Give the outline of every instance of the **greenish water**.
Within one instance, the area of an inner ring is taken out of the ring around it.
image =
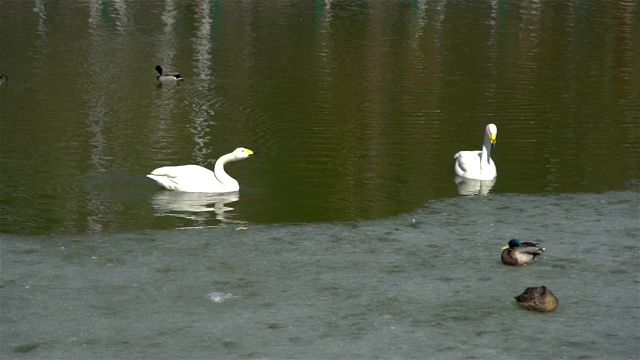
[[[483,127],[491,121],[499,126],[498,149],[492,153],[500,174],[492,193],[525,193],[597,192],[635,188],[639,178],[639,44],[638,7],[635,2],[556,3],[409,1],[244,2],[228,1],[196,2],[152,1],[67,3],[0,1],[0,71],[9,75],[10,83],[0,89],[0,206],[2,231],[17,234],[84,233],[220,224],[213,213],[199,214],[200,222],[156,216],[153,200],[159,189],[143,175],[161,165],[194,163],[203,165],[241,145],[264,153],[227,169],[241,184],[239,200],[230,205],[229,218],[256,223],[338,221],[381,218],[412,210],[429,200],[457,196],[452,157],[457,151],[480,149]],[[156,86],[154,65],[181,72],[186,80],[178,86]]]
[[[637,1],[268,1],[79,1],[69,2],[0,0],[0,71],[10,78],[0,89],[0,353],[2,359],[254,358],[559,359],[637,359],[640,355],[640,242],[640,63],[640,7]],[[222,195],[165,192],[144,176],[156,167],[191,163],[212,166],[213,160],[241,145],[262,153],[226,168],[240,183],[240,193]],[[460,196],[479,189],[473,182],[456,184],[453,156],[457,151],[480,149],[486,123],[498,125],[498,147],[491,153],[498,170],[497,182],[480,190],[489,196]],[[542,243],[548,251],[528,267],[506,267],[499,262],[500,248],[511,238]],[[528,286],[548,286],[561,299],[558,310],[547,315],[519,309],[513,298]],[[155,65],[181,73],[185,79],[180,85],[157,85]]]

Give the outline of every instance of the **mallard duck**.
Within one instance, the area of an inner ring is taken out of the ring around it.
[[[558,307],[559,301],[552,291],[543,286],[538,287],[529,287],[521,294],[515,297],[515,298],[519,305],[529,310],[533,310],[541,312],[549,312],[553,311]]]
[[[465,178],[479,180],[493,180],[497,175],[496,165],[491,158],[491,149],[496,147],[497,127],[493,124],[488,124],[485,129],[485,134],[483,146],[481,151],[460,151],[454,155],[455,163],[454,168],[456,175]]]
[[[539,255],[541,255],[545,248],[538,245],[539,244],[528,242],[521,242],[517,239],[511,239],[509,243],[502,248],[503,251],[501,255],[501,259],[504,264],[517,266],[518,265],[526,265],[534,260]]]
[[[181,75],[176,73],[174,74],[163,74],[163,70],[161,66],[157,65],[155,68],[156,72],[158,73],[157,77],[158,81],[163,82],[175,82],[183,79]]]
[[[197,165],[169,166],[158,168],[152,171],[147,177],[151,178],[164,188],[171,190],[190,192],[223,193],[239,191],[239,183],[225,172],[224,167],[226,163],[245,159],[254,154],[252,150],[240,147],[236,149],[232,152],[222,156],[216,161],[213,171]]]

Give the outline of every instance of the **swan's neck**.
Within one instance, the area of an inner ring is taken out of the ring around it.
[[[233,154],[227,154],[220,157],[216,162],[214,168],[214,173],[216,177],[223,185],[228,186],[233,186],[237,187],[239,185],[237,181],[226,173],[224,169],[224,165],[228,162],[235,160]]]
[[[485,135],[484,143],[482,148],[481,161],[481,169],[483,169],[487,167],[489,167],[491,160],[490,158],[492,145],[488,134]]]

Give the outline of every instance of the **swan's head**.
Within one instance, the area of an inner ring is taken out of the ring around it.
[[[501,248],[502,249],[504,250],[509,249],[513,249],[519,247],[521,247],[521,242],[517,239],[513,239],[509,241],[508,244]]]
[[[494,124],[488,124],[486,128],[486,135],[489,139],[492,148],[496,148],[497,128],[498,127]]]
[[[252,150],[241,147],[239,147],[232,152],[234,160],[240,160],[248,158],[250,156],[256,154]]]
[[[158,64],[155,68],[155,69],[158,74],[158,75],[162,75],[163,71],[162,67],[159,65]]]

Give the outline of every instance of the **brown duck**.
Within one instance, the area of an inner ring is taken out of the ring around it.
[[[555,310],[558,306],[559,302],[556,296],[548,289],[544,285],[539,287],[529,287],[521,294],[515,297],[515,298],[519,305],[527,309],[542,312],[550,312]]]
[[[501,257],[501,259],[504,264],[516,266],[519,265],[526,265],[534,260],[537,256],[542,254],[545,249],[537,244],[529,242],[521,242],[517,239],[512,239],[506,246],[502,247],[503,251]]]

